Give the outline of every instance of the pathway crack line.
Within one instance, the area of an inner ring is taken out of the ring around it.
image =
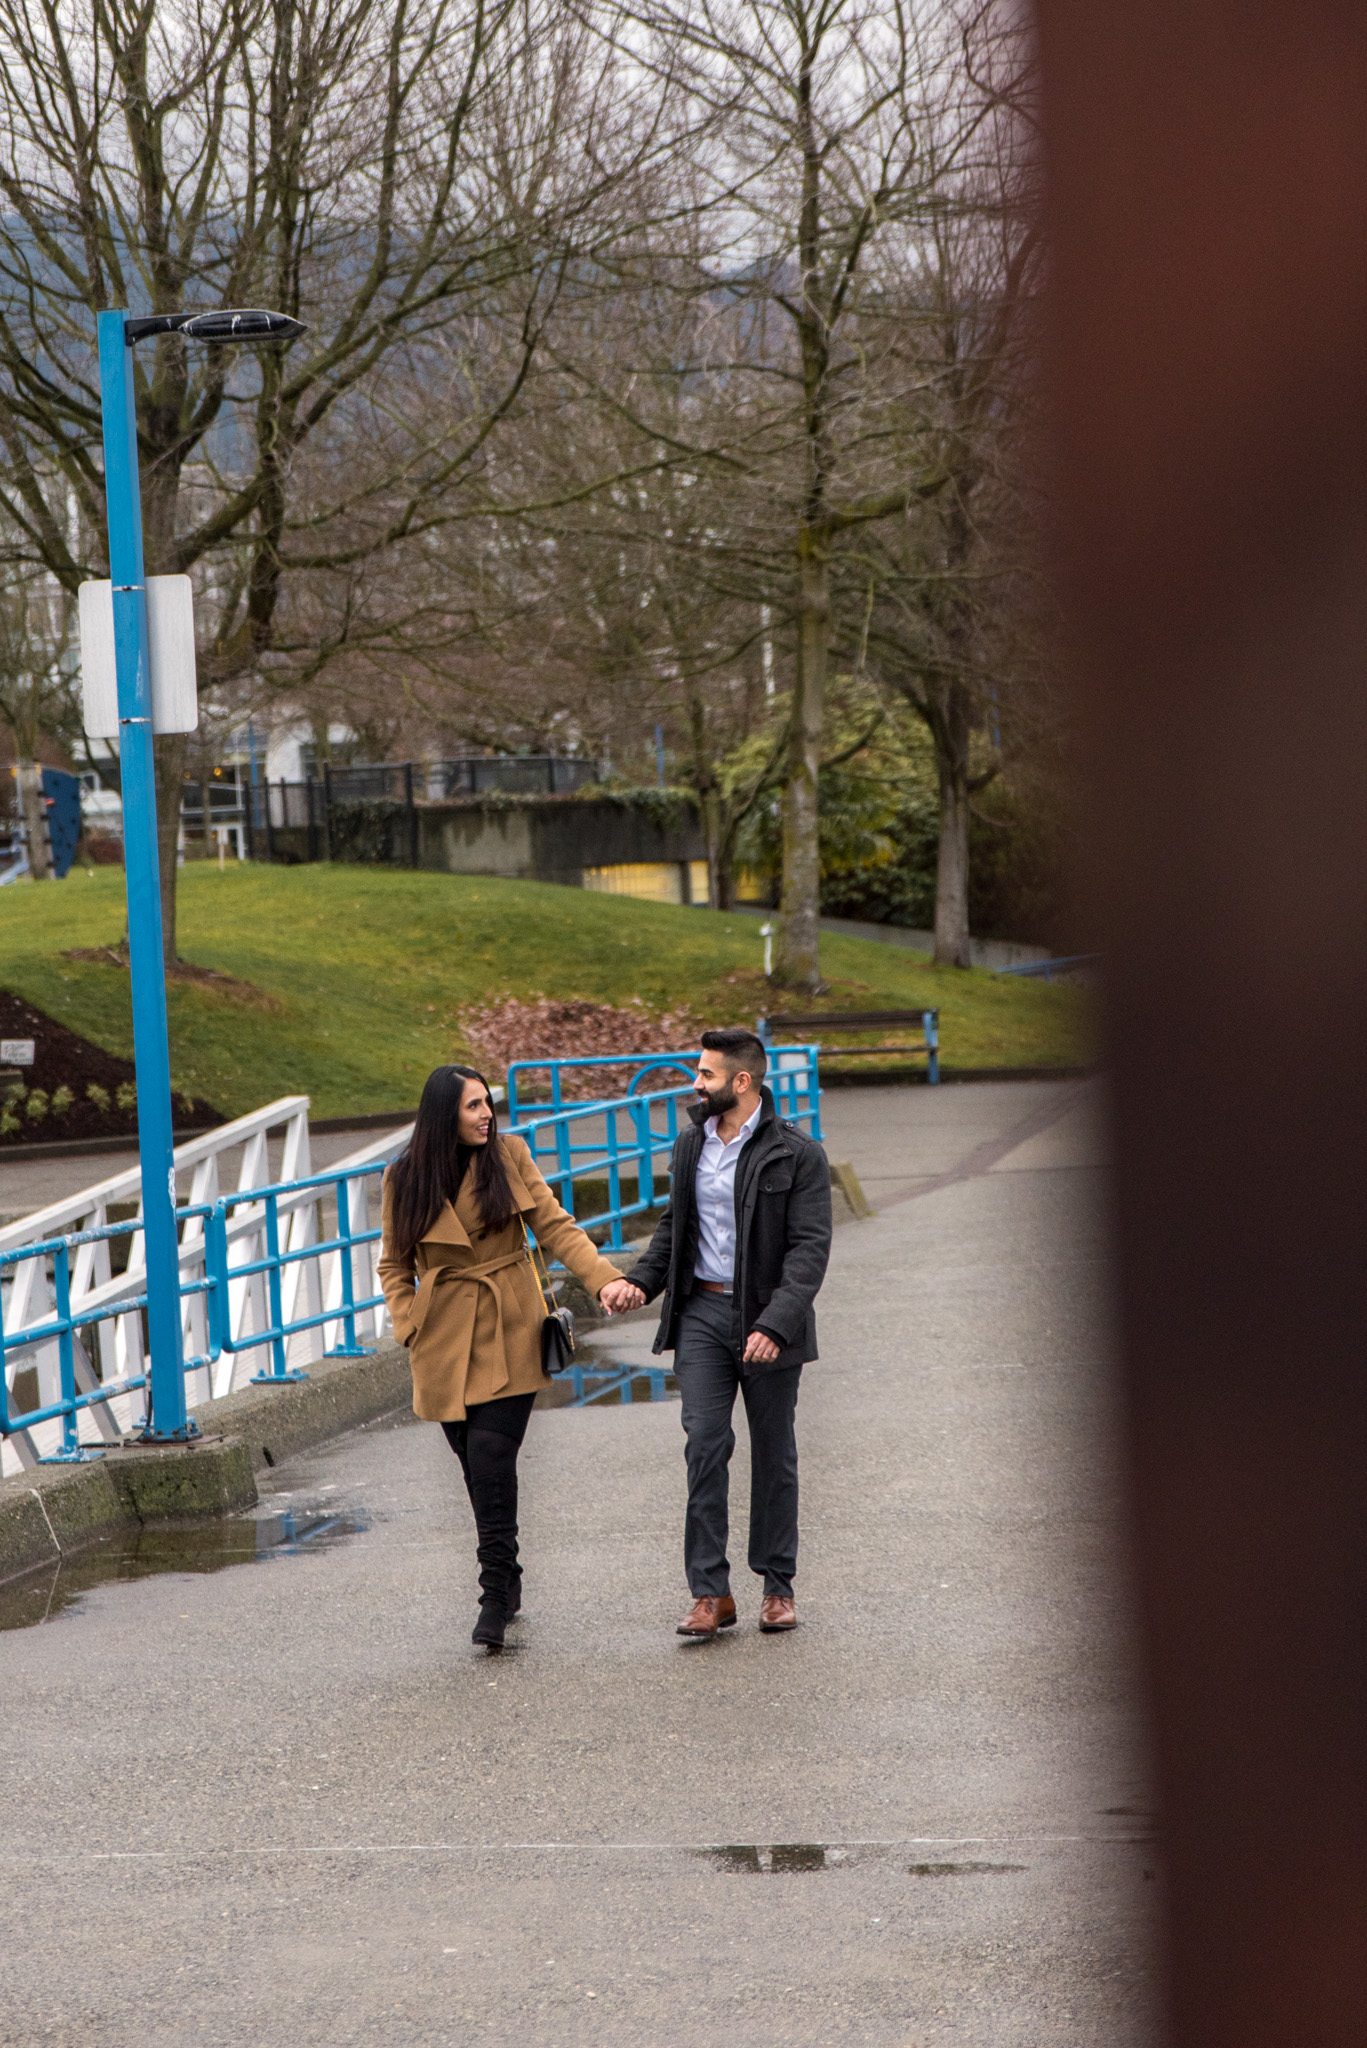
[[[984,1141],[954,1167],[941,1174],[921,1180],[898,1191],[881,1196],[875,1212],[938,1192],[945,1188],[982,1175],[1028,1139],[1041,1133],[1063,1118],[1084,1099],[1092,1083],[1088,1080],[1077,1084],[1051,1103],[1029,1113],[1000,1137]]]

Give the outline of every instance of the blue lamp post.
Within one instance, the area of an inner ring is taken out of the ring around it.
[[[305,330],[301,322],[265,311],[220,311],[194,316],[131,317],[118,309],[97,316],[119,735],[149,1337],[149,1412],[142,1435],[150,1441],[182,1441],[198,1433],[187,1412],[183,1360],[168,1038],[154,765],[152,694],[131,346],[143,337],[175,331],[205,342],[282,341]]]

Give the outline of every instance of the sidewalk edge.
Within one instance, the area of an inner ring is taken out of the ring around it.
[[[193,1521],[213,1518],[251,1506],[258,1499],[254,1473],[408,1404],[411,1394],[410,1364],[403,1348],[389,1342],[364,1359],[321,1360],[309,1367],[309,1378],[279,1387],[250,1386],[193,1410],[204,1436],[192,1446],[112,1449],[96,1460],[80,1465],[43,1465],[0,1480],[0,1583],[79,1552],[100,1539],[156,1521]]]

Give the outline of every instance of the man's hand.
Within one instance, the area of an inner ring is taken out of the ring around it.
[[[743,1354],[743,1362],[770,1363],[779,1356],[781,1346],[757,1328],[750,1335]]]
[[[624,1312],[644,1305],[646,1297],[643,1291],[624,1278],[620,1278],[605,1285],[599,1295],[600,1302],[609,1314]]]

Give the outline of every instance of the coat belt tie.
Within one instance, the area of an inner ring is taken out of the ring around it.
[[[496,1344],[501,1376],[494,1379],[495,1388],[506,1385],[509,1377],[504,1349],[502,1303],[501,1293],[489,1276],[528,1259],[527,1247],[523,1247],[495,1259],[472,1265],[443,1264],[427,1268],[422,1274],[410,1312],[415,1326],[414,1343],[420,1334],[432,1303],[437,1286],[469,1282],[488,1287],[494,1299],[496,1322]],[[465,1335],[464,1359],[461,1363],[461,1385],[468,1372],[477,1314],[471,1313]]]

